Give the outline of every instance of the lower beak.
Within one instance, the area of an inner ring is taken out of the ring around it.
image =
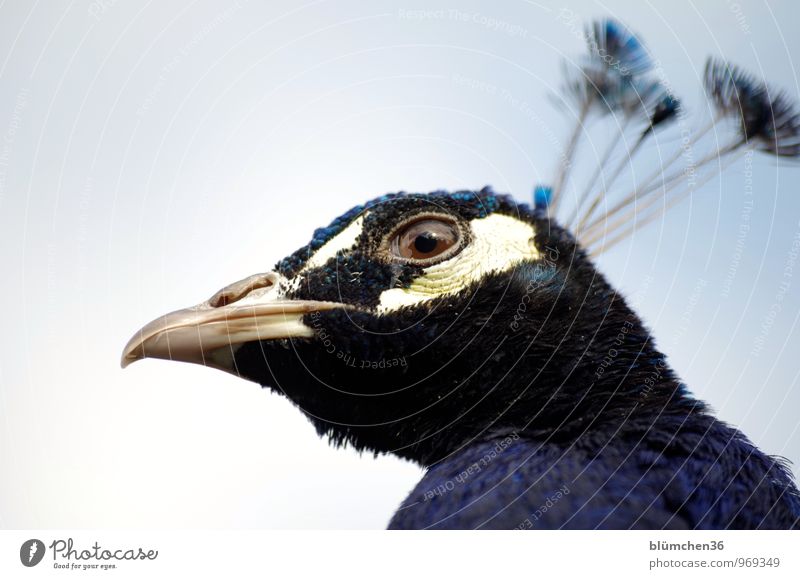
[[[282,277],[273,272],[252,276],[224,288],[207,301],[196,306],[167,314],[152,321],[135,333],[124,349],[121,362],[123,368],[135,361],[149,357],[201,364],[227,371],[234,371],[233,355],[242,344],[255,341],[294,338],[312,338],[315,331],[301,321],[309,313],[347,307],[343,304],[334,302],[280,299],[278,291]]]

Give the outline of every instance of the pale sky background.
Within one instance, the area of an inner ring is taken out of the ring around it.
[[[134,330],[162,313],[200,302],[227,283],[270,268],[277,260],[307,242],[312,232],[352,206],[388,191],[475,188],[488,184],[527,200],[533,183],[552,179],[557,154],[548,133],[564,140],[569,126],[547,96],[558,84],[560,59],[583,51],[581,38],[558,17],[562,4],[529,2],[228,2],[12,1],[0,5],[0,211],[3,329],[0,339],[0,527],[242,527],[381,528],[422,474],[417,466],[395,459],[332,449],[287,401],[224,373],[190,365],[148,360],[121,371],[119,354]],[[745,167],[737,165],[663,220],[601,257],[598,266],[635,304],[673,365],[697,396],[710,402],[721,418],[738,426],[764,450],[800,462],[800,362],[800,264],[788,288],[781,288],[793,238],[800,233],[800,168],[759,156],[752,161],[753,211],[744,217]],[[643,35],[673,89],[702,118],[700,78],[705,57],[717,54],[759,73],[797,98],[800,9],[795,1],[568,2],[580,22],[609,14]],[[444,8],[444,12],[409,19],[407,10]],[[512,106],[504,93],[530,105]],[[578,173],[591,173],[591,158]]]

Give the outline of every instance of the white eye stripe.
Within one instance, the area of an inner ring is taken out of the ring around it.
[[[341,252],[352,249],[363,230],[363,221],[369,212],[365,212],[355,219],[342,230],[314,252],[299,271],[290,279],[282,278],[275,293],[278,298],[283,298],[287,295],[297,291],[303,282],[307,271],[322,266]]]
[[[473,239],[462,251],[451,258],[424,269],[424,274],[414,280],[408,288],[395,288],[384,291],[381,295],[378,311],[382,313],[393,311],[405,306],[412,306],[445,295],[455,294],[490,273],[506,271],[525,261],[533,260],[539,257],[539,253],[534,244],[535,229],[532,225],[509,216],[498,214],[492,214],[484,218],[473,220],[470,224]]]
[[[352,249],[363,230],[364,219],[369,213],[363,213],[346,227],[313,253],[299,273],[322,266],[341,252]]]

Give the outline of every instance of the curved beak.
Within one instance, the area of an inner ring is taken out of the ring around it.
[[[307,313],[348,307],[344,304],[333,302],[282,299],[280,289],[286,280],[277,273],[269,272],[252,276],[225,287],[208,300],[196,306],[172,312],[155,319],[136,332],[124,348],[121,363],[123,368],[135,361],[145,358],[158,358],[200,364],[235,373],[233,357],[237,349],[246,342],[265,340],[314,337],[314,330],[301,321]]]

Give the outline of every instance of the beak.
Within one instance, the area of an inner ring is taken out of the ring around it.
[[[121,362],[123,368],[133,362],[148,357],[196,363],[235,373],[233,355],[242,344],[253,341],[295,338],[312,338],[315,330],[301,322],[307,313],[349,307],[342,303],[318,301],[281,300],[278,289],[286,279],[274,272],[254,275],[223,288],[208,300],[196,306],[167,314],[154,320],[135,333],[124,349]]]

